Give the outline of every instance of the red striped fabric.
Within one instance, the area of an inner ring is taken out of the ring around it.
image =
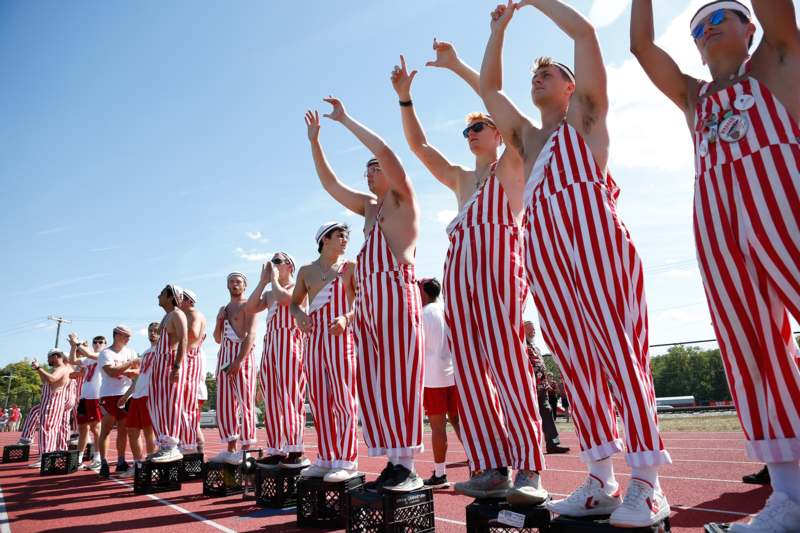
[[[181,394],[185,387],[186,371],[184,357],[178,383],[171,382],[170,375],[178,351],[170,348],[170,339],[165,327],[162,331],[155,349],[152,372],[150,378],[148,401],[148,409],[155,434],[160,446],[169,447],[176,447],[180,440],[184,396]]]
[[[181,422],[180,443],[182,447],[189,449],[193,448],[197,446],[197,435],[199,428],[197,421],[199,408],[197,400],[197,393],[200,379],[205,379],[200,374],[201,366],[200,357],[203,357],[202,346],[205,339],[205,333],[203,338],[197,346],[191,349],[187,349],[185,360],[184,371],[186,375],[184,380],[183,397],[183,410]]]
[[[356,379],[356,358],[352,328],[348,327],[343,335],[335,336],[328,333],[328,326],[334,319],[347,313],[349,309],[343,275],[347,266],[343,265],[339,271],[339,275],[331,282],[329,302],[310,314],[311,329],[306,338],[305,351],[305,370],[308,377],[309,397],[315,424],[318,442],[318,456],[315,464],[323,467],[355,469],[357,464],[357,427],[358,405]]]
[[[767,87],[751,77],[745,76],[732,86],[713,94],[706,94],[709,84],[703,84],[695,113],[695,184],[694,229],[699,264],[729,385],[747,441],[748,457],[763,462],[784,462],[800,460],[800,374],[788,314],[800,319],[800,141],[800,126]],[[750,127],[739,142],[712,141],[703,147],[703,125],[712,113],[721,116],[730,110],[746,116]],[[736,109],[735,102],[740,95],[752,95],[754,104],[748,109]]]
[[[40,415],[41,411],[41,403],[32,406],[25,418],[22,428],[20,438],[23,439],[32,439],[35,430],[37,436],[38,435]]]
[[[70,389],[68,384],[55,390],[45,384],[42,388],[41,407],[39,429],[39,448],[41,454],[67,450],[67,444],[68,432],[64,430],[64,423],[68,420],[65,415]]]
[[[422,405],[423,345],[422,307],[413,264],[400,264],[392,253],[378,223],[380,211],[357,257],[357,293],[355,307],[354,331],[358,358],[358,391],[361,407],[362,431],[370,456],[391,454],[409,455],[422,450]]]
[[[560,366],[574,415],[583,460],[600,460],[624,448],[618,433],[614,408],[619,409],[625,428],[625,446],[630,466],[655,466],[672,462],[659,433],[648,350],[647,317],[642,265],[628,231],[616,211],[617,187],[608,175],[603,174],[585,141],[576,130],[564,122],[557,132],[541,179],[536,185],[525,215],[526,265],[544,339]]]
[[[473,470],[511,466],[517,469],[543,470],[542,435],[533,370],[525,351],[522,312],[523,303],[528,293],[522,253],[522,236],[502,186],[492,170],[484,185],[462,209],[456,223],[451,225],[449,235],[450,242],[444,269],[445,316],[456,370],[462,441]]]
[[[232,375],[220,369],[231,364],[241,349],[243,342],[233,340],[227,335],[223,335],[222,343],[219,350],[216,374],[217,378],[216,403],[218,430],[222,441],[227,443],[239,439],[243,445],[251,445],[256,443],[255,389],[255,367],[253,347],[243,360],[238,373]],[[226,319],[225,324],[226,331],[232,328]]]

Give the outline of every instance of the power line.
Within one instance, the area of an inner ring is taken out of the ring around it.
[[[652,344],[648,347],[653,348],[670,346],[683,345],[689,345],[709,343],[713,342],[717,342],[716,338],[712,339],[708,339],[691,341],[676,342],[672,343]],[[800,335],[800,331],[796,331],[791,334],[794,335]]]
[[[54,348],[58,348],[59,339],[60,335],[61,324],[63,323],[67,324],[72,322],[69,320],[67,320],[62,317],[56,317],[51,315],[51,316],[46,317],[50,320],[57,322],[57,327],[55,343]]]

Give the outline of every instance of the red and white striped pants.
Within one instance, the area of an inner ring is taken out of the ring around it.
[[[159,446],[169,448],[176,447],[180,441],[186,373],[185,362],[182,362],[182,366],[177,384],[170,381],[170,375],[176,356],[176,351],[165,352],[158,352],[153,357],[147,404],[154,432]]]
[[[617,429],[614,405],[619,409],[624,422],[628,464],[632,466],[655,466],[672,463],[659,432],[652,376],[650,372],[647,329],[647,311],[641,262],[627,230],[617,215],[611,195],[604,184],[594,181],[574,183],[538,199],[526,214],[526,264],[545,342],[551,348],[562,371],[584,460],[601,460],[624,448]]]
[[[185,374],[183,394],[183,411],[181,423],[180,440],[181,446],[189,449],[197,446],[198,419],[198,410],[199,408],[197,400],[201,366],[199,358],[205,355],[200,349],[187,352],[184,362],[183,371]]]
[[[39,429],[39,446],[41,454],[67,450],[68,438],[68,424],[64,427],[68,420],[66,416],[69,391],[69,386],[54,391],[45,385],[43,389]]]
[[[33,439],[34,431],[38,431],[41,408],[41,404],[37,404],[32,406],[25,418],[20,437],[22,439]]]
[[[303,336],[297,328],[274,328],[267,331],[264,338],[264,348],[258,378],[258,383],[264,403],[264,418],[266,434],[265,447],[268,455],[283,455],[295,452],[303,452],[303,433],[305,422],[306,375],[303,371]]]
[[[729,385],[747,441],[746,448],[750,459],[766,462],[800,461],[800,374],[788,314],[800,321],[800,188],[800,145],[770,145],[742,159],[713,168],[696,180],[694,221],[697,252],[710,309]]]
[[[462,440],[473,470],[511,466],[517,469],[540,470],[544,468],[542,431],[533,370],[525,350],[522,312],[527,290],[521,247],[521,230],[497,224],[481,224],[455,230],[452,234],[444,271],[445,313],[456,372]]]
[[[317,433],[318,449],[317,465],[328,468],[338,468],[355,469],[357,464],[357,427],[358,405],[356,386],[356,358],[351,328],[347,329],[343,335],[335,336],[329,334],[326,322],[327,313],[320,311],[311,315],[314,329],[307,335],[305,358],[305,367],[309,385],[309,397]]]
[[[423,327],[421,321],[421,303],[413,265],[402,265],[395,270],[368,274],[366,279],[359,280],[359,292],[355,304],[356,311],[354,329],[358,359],[358,393],[361,406],[362,433],[370,456],[389,455],[410,456],[423,450],[422,431]]]
[[[217,372],[216,405],[218,429],[221,440],[227,443],[239,439],[242,445],[251,445],[256,443],[255,388],[255,369],[253,349],[243,358],[239,371],[235,374],[221,371],[222,367],[230,365],[238,354],[243,342],[236,342],[224,337],[218,356]]]

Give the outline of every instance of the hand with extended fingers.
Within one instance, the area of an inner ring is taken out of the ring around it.
[[[452,69],[458,64],[458,56],[455,48],[451,43],[443,41],[439,41],[434,37],[433,44],[433,49],[436,53],[436,60],[426,62],[426,66],[431,67],[447,68]]]
[[[330,95],[322,100],[332,105],[332,111],[322,116],[330,119],[341,123],[348,117],[347,113],[343,104],[339,99]]]
[[[493,32],[505,30],[512,18],[516,9],[522,6],[517,5],[513,0],[508,0],[507,4],[499,4],[491,14],[491,18],[490,27]]]
[[[267,284],[271,283],[275,278],[275,268],[271,261],[267,261],[262,265],[262,269],[260,279],[261,283]]]
[[[316,141],[319,136],[320,126],[320,122],[319,115],[318,111],[314,111],[308,110],[305,115],[305,121],[307,128],[308,137],[310,141]]]
[[[414,69],[410,74],[407,70],[405,60],[403,55],[400,55],[400,65],[395,65],[391,75],[392,86],[401,100],[411,100],[411,87],[413,80],[417,73]]]

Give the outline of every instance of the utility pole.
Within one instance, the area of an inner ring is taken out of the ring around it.
[[[58,347],[61,326],[62,322],[68,324],[72,322],[61,317],[53,316],[48,316],[47,319],[57,322],[57,330],[55,344],[54,348],[58,348]]]

